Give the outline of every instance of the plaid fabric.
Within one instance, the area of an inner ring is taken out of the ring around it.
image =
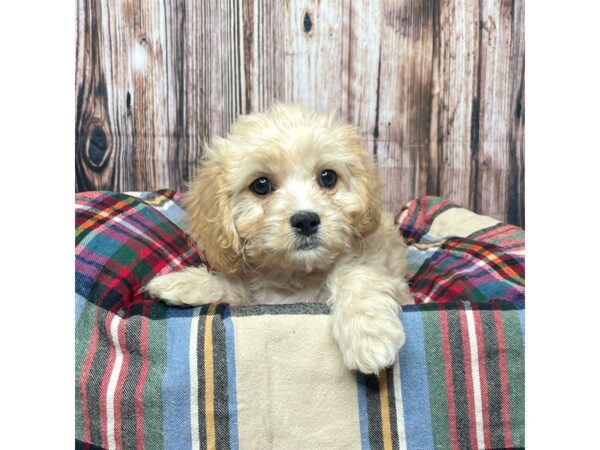
[[[329,330],[327,306],[311,304],[230,307],[220,303],[189,309],[170,308],[137,292],[155,274],[203,263],[183,232],[185,216],[173,191],[129,195],[107,192],[84,192],[76,195],[76,448],[174,449],[203,448],[329,448],[413,449],[516,448],[524,446],[524,331],[522,231],[471,216],[469,212],[433,197],[412,201],[398,217],[400,230],[411,244],[409,256],[412,291],[422,304],[404,306],[402,318],[408,338],[395,365],[378,378],[347,371]],[[463,272],[453,278],[451,270]]]
[[[400,230],[409,246],[409,283],[416,303],[469,301],[482,302],[494,299],[524,302],[525,275],[524,254],[524,231],[517,227],[475,214],[449,201],[434,197],[423,197],[410,202],[397,217]]]

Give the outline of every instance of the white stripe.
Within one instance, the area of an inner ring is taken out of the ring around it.
[[[168,272],[172,272],[172,269],[179,269],[187,266],[183,264],[183,259],[188,258],[198,251],[195,247],[191,247],[183,254],[168,254],[169,260],[169,266],[166,266],[161,273],[166,272],[169,268]]]
[[[396,423],[398,432],[399,448],[401,450],[407,449],[406,436],[404,423],[403,406],[401,387],[401,383],[399,361],[399,357],[397,357],[395,362],[393,366],[393,377],[394,393],[396,405]]]
[[[484,428],[482,408],[482,402],[479,367],[479,361],[476,335],[474,318],[474,314],[469,304],[465,301],[466,318],[471,357],[472,374],[474,395],[475,410],[476,428],[477,444],[479,449],[485,449],[484,434]]]
[[[190,389],[190,414],[191,436],[192,450],[200,450],[199,430],[198,397],[198,380],[197,367],[198,363],[197,354],[198,329],[199,321],[199,308],[194,313],[191,321],[189,353]]]
[[[120,317],[118,315],[114,315],[110,325],[110,330],[111,338],[115,348],[115,362],[112,370],[107,389],[106,409],[107,413],[107,433],[108,449],[116,449],[115,426],[115,422],[114,415],[115,411],[114,400],[117,384],[122,365],[123,358],[123,354],[118,337],[118,328],[121,321]]]

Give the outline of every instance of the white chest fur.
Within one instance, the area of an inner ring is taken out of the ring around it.
[[[311,303],[325,303],[329,296],[329,291],[326,285],[326,275],[321,273],[305,275],[297,275],[280,272],[274,273],[264,274],[259,277],[247,280],[246,287],[250,296],[251,303],[270,304]]]

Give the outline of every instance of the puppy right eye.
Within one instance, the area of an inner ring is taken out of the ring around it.
[[[269,194],[273,188],[271,183],[269,179],[265,177],[261,177],[253,181],[249,187],[251,191],[258,195],[263,196]]]

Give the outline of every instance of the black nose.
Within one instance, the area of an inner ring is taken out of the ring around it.
[[[310,236],[316,232],[320,223],[320,219],[319,215],[313,212],[303,211],[296,213],[290,218],[290,222],[295,231],[306,236]]]

